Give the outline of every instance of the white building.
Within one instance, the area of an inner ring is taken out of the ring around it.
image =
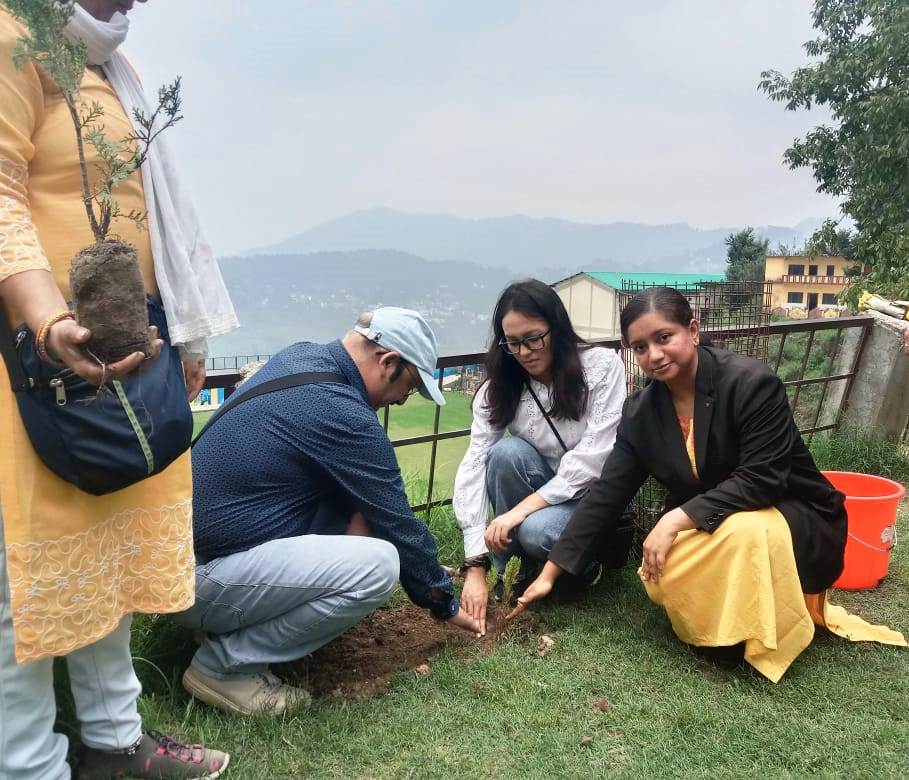
[[[726,278],[721,274],[634,273],[583,271],[551,284],[559,295],[566,307],[573,325],[580,336],[587,340],[599,340],[617,337],[620,333],[619,323],[620,303],[617,291],[621,291],[626,285],[683,287],[701,282],[721,282]]]

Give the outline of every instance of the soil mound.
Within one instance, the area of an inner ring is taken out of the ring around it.
[[[287,665],[282,670],[301,681],[316,695],[331,695],[355,699],[386,692],[394,673],[403,670],[426,673],[421,667],[442,650],[449,649],[467,653],[476,648],[487,651],[494,647],[510,627],[504,619],[506,611],[498,605],[491,604],[487,618],[487,634],[481,639],[476,639],[463,631],[433,619],[427,610],[410,604],[392,609],[380,609],[310,656]]]

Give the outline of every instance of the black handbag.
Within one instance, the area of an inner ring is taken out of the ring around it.
[[[608,569],[614,569],[621,568],[626,564],[634,537],[636,528],[633,502],[626,508],[617,524],[611,529],[601,534],[597,541],[594,558],[599,561]],[[529,382],[525,385],[564,452],[568,452],[568,449],[546,410],[533,390]]]
[[[100,390],[68,369],[48,364],[39,358],[34,349],[34,333],[23,323],[12,335],[1,314],[0,345],[22,421],[33,448],[43,463],[62,479],[93,495],[102,495],[122,489],[162,471],[190,447],[193,428],[192,413],[187,399],[181,359],[177,349],[171,345],[163,308],[159,302],[148,297],[149,324],[157,326],[164,345],[157,359],[142,371],[123,381],[114,381]]]

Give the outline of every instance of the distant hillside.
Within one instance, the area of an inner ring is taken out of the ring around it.
[[[272,254],[303,254],[315,252],[390,249],[409,253],[428,260],[453,260],[529,273],[542,268],[563,269],[593,268],[597,270],[674,270],[680,272],[722,272],[725,258],[724,238],[738,226],[703,230],[685,224],[651,225],[632,223],[584,224],[554,219],[539,219],[522,216],[480,219],[465,219],[449,215],[405,213],[386,208],[373,208],[325,222],[289,239],[243,253],[247,255]],[[780,243],[802,243],[821,220],[807,220],[793,227],[764,226],[755,228],[757,233],[770,239],[771,248]]]
[[[401,251],[357,251],[225,258],[220,264],[243,327],[237,331],[215,340],[211,346],[211,355],[270,353],[299,340],[330,341],[348,330],[359,312],[381,305],[398,305],[420,310],[432,325],[443,352],[474,351],[488,342],[490,314],[499,291],[517,274],[503,269],[493,269],[466,262],[432,262]]]

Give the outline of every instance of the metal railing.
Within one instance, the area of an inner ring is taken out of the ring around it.
[[[853,280],[849,277],[845,276],[807,275],[790,275],[786,274],[774,280],[783,283],[812,284],[830,285],[845,286]]]
[[[784,321],[755,325],[717,326],[708,332],[715,343],[740,351],[766,355],[770,366],[782,377],[799,430],[810,439],[816,432],[837,429],[863,354],[865,345],[873,320],[868,315],[837,318]],[[438,497],[437,466],[440,442],[469,437],[470,428],[440,430],[442,409],[435,406],[431,432],[393,439],[392,444],[397,449],[429,444],[429,452],[425,499],[413,505],[415,513],[451,504],[452,496]],[[440,357],[437,364],[439,388],[455,383],[459,388],[449,392],[472,392],[482,380],[476,369],[482,363],[485,353],[475,352]],[[211,372],[206,381],[206,388],[224,387],[226,397],[241,377],[235,369],[218,369]],[[593,343],[621,351],[626,366],[634,365],[631,350],[623,350],[618,337]],[[386,432],[390,429],[395,412],[386,406],[380,413]],[[857,343],[844,350],[845,334],[855,329],[859,330]],[[638,380],[629,372],[629,391],[634,390]],[[839,386],[840,392],[834,396],[830,391],[831,386]],[[454,368],[457,381],[451,379]],[[835,397],[835,404],[827,403]]]
[[[206,369],[208,372],[230,370],[239,371],[239,369],[248,364],[266,361],[272,356],[268,354],[259,354],[255,355],[240,355],[220,357],[212,357],[206,358]]]

